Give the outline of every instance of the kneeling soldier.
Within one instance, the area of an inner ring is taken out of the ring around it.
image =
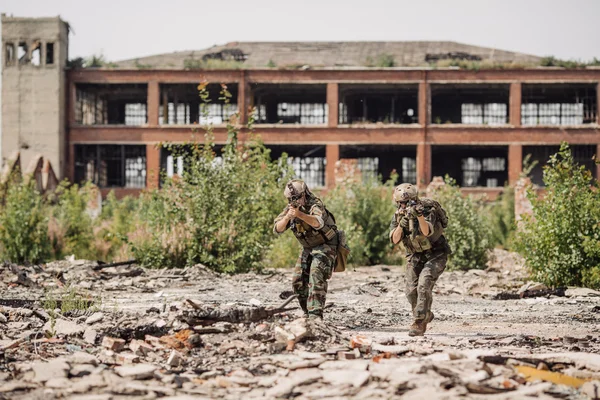
[[[409,330],[409,336],[423,336],[427,328],[427,324],[433,320],[434,315],[431,311],[433,286],[446,267],[447,259],[451,251],[443,234],[448,221],[445,211],[437,201],[425,198],[419,199],[416,186],[408,183],[404,183],[395,188],[393,197],[398,209],[392,218],[389,236],[394,245],[401,241],[406,251],[407,260],[406,273],[406,296],[411,305],[414,320]]]
[[[284,194],[289,203],[283,211],[274,221],[274,232],[280,234],[290,228],[303,248],[296,263],[292,285],[304,313],[310,318],[322,318],[327,292],[327,281],[331,276],[336,260],[338,241],[337,229],[332,214],[327,211],[321,200],[311,193],[305,183],[300,180],[293,180],[287,183]]]

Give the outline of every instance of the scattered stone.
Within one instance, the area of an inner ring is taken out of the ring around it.
[[[96,357],[94,355],[81,351],[74,353],[66,358],[66,361],[71,364],[89,364],[94,366],[98,365],[98,361]]]
[[[104,317],[104,314],[101,312],[96,312],[86,319],[85,323],[89,325],[102,321]]]
[[[571,287],[569,287],[565,292],[565,296],[568,297],[600,297],[600,291],[595,290],[587,288]]]
[[[125,352],[117,354],[116,359],[117,363],[121,365],[131,364],[138,363],[140,360],[138,355],[131,353],[126,353]]]
[[[36,362],[32,367],[34,374],[35,374],[34,379],[35,382],[45,382],[51,379],[58,378],[66,378],[68,374],[70,367],[67,363],[62,360],[58,359],[48,362]]]
[[[96,339],[98,335],[96,331],[93,329],[89,328],[84,331],[83,338],[86,343],[94,345],[96,343]]]
[[[174,367],[178,367],[183,364],[184,360],[184,358],[180,353],[175,350],[173,350],[170,355],[167,361],[167,365]]]
[[[589,397],[590,399],[595,400],[600,399],[600,380],[596,380],[594,381],[590,381],[583,384],[580,389],[580,392],[585,395]]]
[[[114,371],[120,376],[124,378],[128,378],[138,380],[148,379],[153,377],[154,373],[157,369],[157,367],[153,365],[149,364],[139,364],[134,366],[120,366],[115,368]]]
[[[104,336],[103,340],[102,341],[102,347],[109,350],[113,351],[118,352],[124,349],[125,345],[125,340],[119,338],[115,338],[107,336]]]
[[[135,354],[139,356],[146,356],[154,351],[153,347],[145,342],[145,341],[135,339],[130,342],[129,347],[131,351]]]
[[[328,369],[323,371],[323,381],[335,385],[351,385],[355,387],[361,387],[368,381],[370,377],[370,371],[354,370],[344,370]]]
[[[55,319],[53,324],[53,320],[49,320],[44,326],[43,329],[45,332],[49,332],[53,337],[55,335],[60,336],[69,336],[80,335],[85,331],[85,327],[74,322],[68,320],[62,319]]]

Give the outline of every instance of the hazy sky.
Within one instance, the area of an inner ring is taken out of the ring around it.
[[[381,0],[277,0],[143,0],[1,0],[0,11],[15,16],[60,16],[71,24],[73,30],[70,36],[70,58],[102,53],[109,60],[113,61],[181,50],[201,49],[231,41],[345,41],[368,40],[386,41],[407,40],[438,40],[453,41],[542,56],[551,55],[566,59],[590,60],[594,57],[600,58],[600,0]]]

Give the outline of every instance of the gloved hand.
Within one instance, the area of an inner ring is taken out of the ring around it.
[[[405,217],[407,216],[402,216],[399,222],[399,226],[406,229],[407,228],[409,227],[409,218]]]
[[[424,207],[423,203],[419,202],[418,204],[414,206],[414,210],[417,216],[422,216],[424,212]]]

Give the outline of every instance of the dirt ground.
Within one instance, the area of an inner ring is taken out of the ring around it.
[[[41,267],[9,267],[0,270],[0,399],[232,398],[428,398],[556,398],[585,399],[600,395],[600,292],[574,287],[552,294],[539,284],[529,283],[520,257],[496,249],[487,269],[464,272],[444,272],[436,285],[433,309],[435,316],[424,337],[413,338],[406,335],[412,319],[404,292],[403,268],[391,266],[363,267],[335,274],[330,282],[326,313],[322,322],[303,319],[294,299],[284,311],[271,316],[273,310],[280,306],[290,291],[291,270],[269,270],[262,274],[219,275],[199,265],[182,270],[145,270],[132,265],[99,269],[95,263],[74,260],[58,262]],[[49,301],[55,293],[65,293],[67,285],[81,294],[88,293],[96,304],[90,310],[52,310]]]

